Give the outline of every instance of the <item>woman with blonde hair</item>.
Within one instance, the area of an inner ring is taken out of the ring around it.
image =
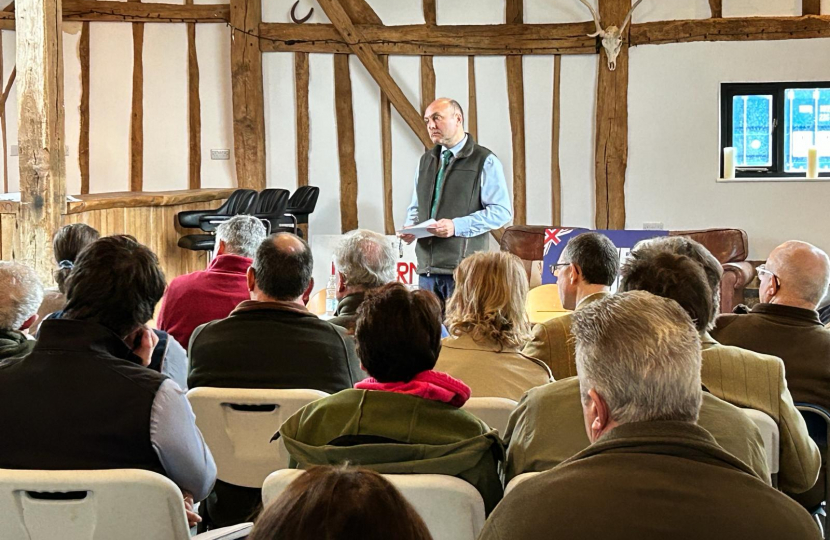
[[[543,363],[520,352],[531,336],[531,328],[525,309],[528,284],[527,276],[519,259],[510,252],[478,252],[463,260],[455,272],[456,289],[447,305],[446,323],[451,336],[442,341],[442,349],[435,368],[463,381],[472,389],[472,397],[501,397],[517,400],[529,389],[550,382],[552,378],[549,368]]]

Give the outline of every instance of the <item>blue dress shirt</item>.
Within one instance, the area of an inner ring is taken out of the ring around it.
[[[511,199],[507,187],[502,164],[492,152],[485,160],[480,178],[481,184],[481,203],[484,208],[469,215],[452,219],[455,230],[454,236],[465,237],[473,237],[501,227],[510,222],[513,216]],[[411,203],[407,210],[407,217],[404,225],[409,226],[419,223],[417,191],[418,185],[418,171],[416,168],[415,183]],[[467,141],[468,135],[465,134],[464,138],[449,150],[453,153],[453,161]],[[442,146],[442,152],[446,148]]]

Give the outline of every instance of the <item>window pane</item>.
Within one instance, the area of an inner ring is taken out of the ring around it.
[[[771,148],[772,134],[772,95],[735,95],[733,99],[733,119],[732,144],[735,148],[735,161],[737,167],[772,167],[772,152]]]
[[[830,89],[800,89],[787,89],[785,93],[785,135],[784,139],[785,151],[785,172],[805,172],[807,167],[807,151],[810,146],[818,146],[819,162],[819,167],[822,172],[830,172]]]

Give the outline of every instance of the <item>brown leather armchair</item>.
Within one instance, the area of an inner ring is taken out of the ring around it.
[[[714,229],[683,231],[669,231],[670,236],[685,236],[701,243],[716,257],[723,267],[723,275],[720,285],[720,313],[730,313],[734,307],[744,301],[744,289],[755,276],[755,269],[746,260],[748,253],[748,240],[746,232],[741,229]],[[500,242],[501,249],[515,254],[523,261],[532,286],[539,285],[544,248],[544,230],[556,226],[513,226],[506,229]]]

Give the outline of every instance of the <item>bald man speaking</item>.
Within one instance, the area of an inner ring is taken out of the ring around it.
[[[824,251],[806,242],[788,241],[773,250],[764,264],[758,267],[760,302],[749,313],[722,315],[717,319],[712,335],[720,344],[736,346],[781,358],[785,365],[785,374],[788,386],[795,402],[808,402],[830,410],[830,330],[823,327],[816,309],[827,290],[830,279],[830,260]]]
[[[424,119],[434,146],[421,157],[416,174],[414,191],[404,228],[432,219],[437,221],[426,229],[435,236],[419,239],[416,246],[417,266],[420,288],[433,291],[444,301],[451,295],[454,289],[453,272],[463,258],[475,252],[488,250],[488,232],[506,225],[512,218],[512,207],[501,162],[490,150],[477,144],[471,135],[464,131],[463,109],[454,99],[440,98],[429,105],[424,114]],[[415,241],[415,235],[401,233],[400,238],[408,243]]]

